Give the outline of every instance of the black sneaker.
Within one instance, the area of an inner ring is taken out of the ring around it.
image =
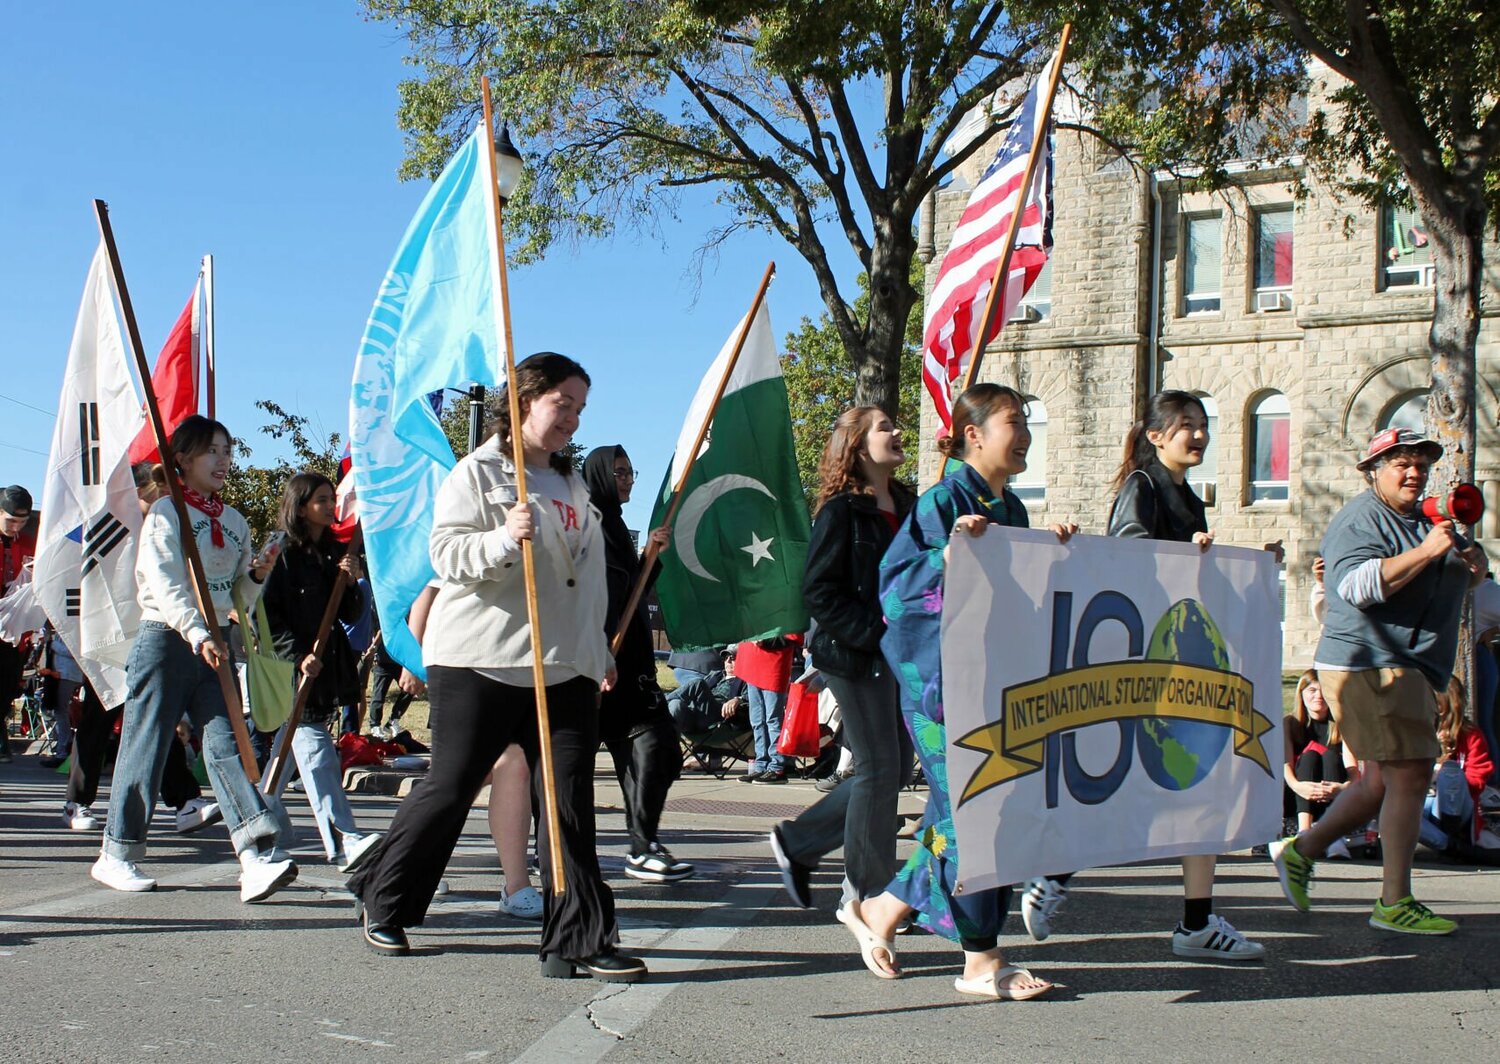
[[[646,882],[673,882],[691,877],[696,871],[691,863],[676,860],[659,842],[652,842],[645,853],[631,855],[627,858],[624,871],[627,876]]]
[[[765,770],[749,771],[737,778],[740,783],[752,783],[759,782],[765,773]]]
[[[772,828],[769,838],[770,845],[781,875],[783,886],[794,903],[805,910],[813,907],[810,889],[810,879],[813,869],[790,858],[786,852],[780,824]]]
[[[784,784],[788,782],[788,778],[785,771],[771,770],[767,770],[755,778],[755,782],[770,784]]]

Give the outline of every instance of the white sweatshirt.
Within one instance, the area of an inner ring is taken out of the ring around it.
[[[196,651],[210,636],[209,626],[198,607],[186,565],[177,516],[171,497],[164,497],[153,504],[142,525],[136,571],[142,620],[165,623],[181,634]],[[210,517],[190,506],[186,509],[203,564],[216,619],[221,626],[227,624],[236,585],[248,609],[257,601],[264,587],[248,575],[253,554],[248,523],[240,513],[227,505],[219,519],[225,543],[221,548],[212,545]]]

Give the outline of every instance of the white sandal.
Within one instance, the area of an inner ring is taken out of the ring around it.
[[[836,911],[836,918],[848,928],[857,940],[864,964],[873,974],[882,979],[895,979],[900,977],[900,971],[888,972],[881,968],[874,958],[874,950],[883,949],[892,968],[896,968],[896,955],[893,943],[876,935],[873,931],[853,910],[852,898]]]
[[[970,980],[960,977],[955,980],[955,989],[964,994],[998,1000],[1026,1001],[1042,996],[1054,989],[1054,984],[1048,982],[1041,986],[1016,989],[999,986],[1001,980],[1016,976],[1027,981],[1035,978],[1026,968],[1008,965]]]

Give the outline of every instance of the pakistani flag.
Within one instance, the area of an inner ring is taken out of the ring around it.
[[[809,623],[800,592],[811,528],[795,460],[788,401],[766,306],[760,304],[742,350],[711,423],[710,431],[688,479],[656,588],[672,645],[682,650],[803,632]],[[735,329],[701,383],[677,442],[674,459],[650,520],[653,528],[663,523],[672,495],[732,354],[744,321]]]

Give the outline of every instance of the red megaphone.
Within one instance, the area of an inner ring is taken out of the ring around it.
[[[1484,513],[1484,501],[1480,489],[1471,484],[1461,484],[1446,498],[1426,498],[1421,505],[1421,511],[1424,518],[1433,523],[1446,520],[1472,526],[1478,522]]]

